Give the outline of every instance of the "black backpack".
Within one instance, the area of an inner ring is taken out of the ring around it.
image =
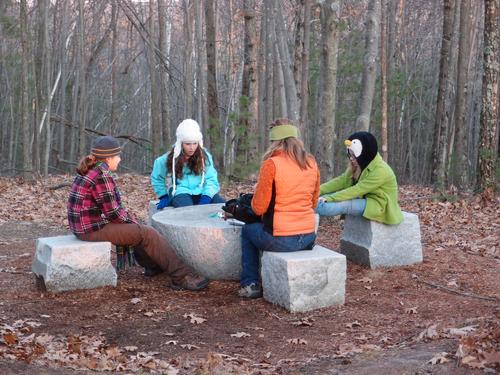
[[[248,224],[262,221],[260,216],[256,215],[253,211],[251,207],[251,202],[253,197],[253,193],[241,193],[239,198],[228,200],[223,207],[222,205],[222,210],[229,214],[227,217],[231,217]]]

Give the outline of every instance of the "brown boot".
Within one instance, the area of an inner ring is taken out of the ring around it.
[[[194,273],[190,273],[180,280],[176,282],[172,280],[171,288],[175,290],[186,290],[195,291],[203,289],[207,287],[209,283],[209,279]]]

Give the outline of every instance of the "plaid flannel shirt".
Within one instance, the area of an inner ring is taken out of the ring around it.
[[[67,204],[68,220],[70,229],[75,235],[89,233],[100,229],[110,222],[115,223],[136,223],[136,220],[122,207],[120,195],[113,177],[106,164],[103,163],[90,170],[85,176],[77,175],[73,183]]]

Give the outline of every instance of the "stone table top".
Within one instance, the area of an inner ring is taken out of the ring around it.
[[[239,280],[241,269],[241,226],[231,224],[218,216],[222,211],[222,204],[210,204],[184,207],[160,211],[152,216],[152,224],[171,244],[181,259],[188,265],[201,274],[211,279],[228,280]]]

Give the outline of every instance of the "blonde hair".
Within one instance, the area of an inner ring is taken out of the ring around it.
[[[291,137],[280,140],[272,141],[269,147],[266,151],[263,156],[263,161],[264,161],[272,157],[275,152],[281,150],[285,152],[288,156],[298,164],[300,168],[304,170],[308,168],[312,168],[311,159],[314,160],[314,157],[305,150],[304,145],[302,141],[294,137]],[[281,118],[274,121],[270,126],[271,129],[275,126],[291,124],[293,122],[285,118]]]

